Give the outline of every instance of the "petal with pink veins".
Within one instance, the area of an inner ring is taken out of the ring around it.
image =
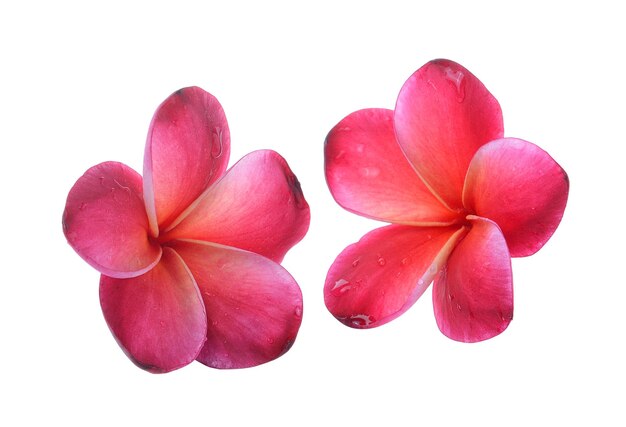
[[[390,225],[369,232],[358,242],[349,246],[336,258],[327,275],[324,290],[325,303],[329,311],[342,323],[355,328],[370,328],[382,325],[398,317],[412,306],[428,287],[458,240],[465,234],[465,227],[416,227],[400,225]]]
[[[287,351],[294,342],[302,320],[302,295],[298,285],[285,269],[273,261],[254,253],[220,245],[196,241],[176,241],[171,243],[188,265],[200,288],[208,319],[207,340],[197,359],[202,363],[215,368],[242,368],[254,366],[273,360]]]
[[[142,180],[139,174],[124,164],[113,162],[105,162],[90,168],[74,185],[68,195],[63,216],[63,229],[68,242],[82,258],[101,273],[112,277],[125,278],[141,275],[157,264],[161,255],[161,247],[149,238],[149,227],[142,196]]]
[[[179,216],[205,189],[222,176],[228,164],[230,152],[230,136],[228,124],[223,110],[216,98],[198,87],[189,87],[180,90],[168,97],[158,108],[151,122],[146,143],[144,161],[144,191],[147,210],[153,235],[157,237],[159,228],[164,229]]]
[[[162,259],[156,267],[144,275],[130,279],[115,279],[102,275],[100,285],[100,299],[103,312],[110,329],[121,347],[134,363],[142,368],[155,373],[162,373],[174,370],[191,363],[198,355],[206,339],[207,321],[203,303],[194,279],[179,255],[170,248],[164,248]]]
[[[254,252],[280,262],[288,250],[304,237],[308,229],[310,218],[309,207],[302,193],[299,182],[283,158],[274,151],[260,150],[248,154],[239,161],[186,212],[181,223],[177,224],[163,237],[167,239],[187,239],[209,241]]]
[[[384,109],[364,109],[351,114],[342,120],[331,130],[326,139],[325,150],[325,174],[330,191],[337,202],[347,210],[378,220],[407,224],[444,224],[453,222],[456,214],[444,206],[423,183],[402,152],[396,140],[393,125],[393,111]]]
[[[467,175],[463,197],[466,209],[496,222],[504,234],[512,256],[516,257],[532,255],[544,245],[555,231],[562,218],[568,197],[569,183],[567,174],[544,150],[529,142],[512,138],[505,138],[488,143],[479,149],[471,163]]]
[[[465,68],[458,64],[448,60],[440,59],[429,62],[414,73],[406,82],[400,92],[395,108],[394,123],[399,144],[416,170],[428,186],[451,208],[457,209],[462,207],[461,195],[467,169],[472,158],[481,145],[503,136],[503,123],[501,110],[497,101],[479,80]]]
[[[466,237],[459,243],[450,256],[446,265],[434,281],[433,292],[434,311],[437,323],[442,333],[452,339],[464,342],[475,342],[492,338],[505,330],[511,321],[513,314],[513,292],[511,262],[506,242],[499,228],[492,221],[474,216],[469,216],[472,227]]]

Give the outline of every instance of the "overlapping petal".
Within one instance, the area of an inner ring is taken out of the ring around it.
[[[157,373],[167,372],[189,364],[196,358],[206,339],[207,321],[204,307],[199,291],[191,274],[178,254],[169,248],[164,248],[161,260],[154,268],[144,275],[130,279],[115,279],[102,275],[100,286],[100,301],[105,318],[117,341],[129,357],[139,366],[149,371]]]
[[[175,92],[159,106],[153,118],[149,129],[144,158],[144,192],[152,233],[156,237],[159,229],[165,228],[173,221],[212,183],[222,176],[227,166],[230,153],[230,136],[228,124],[223,110],[216,98],[198,87],[188,87]]]
[[[442,333],[454,340],[466,342],[475,342],[492,338],[506,329],[513,317],[513,292],[511,262],[506,242],[498,226],[490,220],[478,217],[470,217],[472,225],[471,230],[452,252],[445,267],[435,279],[433,289],[433,299],[436,321]]]
[[[283,158],[272,150],[260,150],[247,155],[238,162],[216,183],[183,215],[184,219],[167,233],[167,239],[194,239],[218,243],[254,252],[280,262],[288,250],[302,239],[308,229],[310,218],[309,207],[302,193],[299,182]]]
[[[184,259],[200,288],[208,319],[207,340],[197,360],[209,366],[217,368],[242,368],[258,365],[277,358],[289,349],[295,340],[302,318],[302,296],[298,285],[285,269],[278,264],[257,254],[225,246],[196,241],[178,241],[171,244]]]
[[[428,63],[415,72],[405,83],[400,92],[395,109],[394,122],[398,141],[404,152],[424,181],[449,207],[456,209],[462,208],[461,198],[466,171],[473,156],[481,145],[503,136],[503,125],[501,109],[497,101],[477,78],[462,66],[452,61],[440,59]]]
[[[391,225],[374,230],[367,234],[358,242],[347,247],[335,260],[328,273],[324,289],[325,303],[330,312],[343,323],[354,328],[369,328],[382,325],[394,319],[411,307],[428,287],[456,243],[466,232],[465,227],[418,227],[399,225]]]
[[[334,198],[345,209],[371,218],[395,223],[414,224],[444,224],[453,222],[456,214],[444,206],[423,183],[401,150],[396,140],[393,125],[393,111],[385,109],[365,109],[351,114],[339,122],[328,134],[325,146],[325,171],[327,183]]]
[[[69,192],[63,216],[63,230],[68,241],[78,254],[101,273],[112,277],[123,278],[138,276],[150,269],[158,262],[161,255],[161,247],[149,238],[149,227],[142,196],[142,183],[141,176],[124,164],[113,162],[105,162],[90,168],[75,184]]]
[[[544,150],[529,142],[512,138],[505,138],[488,143],[479,149],[469,167],[463,197],[466,208],[480,216],[486,217],[496,222],[504,234],[512,256],[526,256],[531,255],[540,249],[552,235],[561,221],[568,197],[569,183],[567,174]]]

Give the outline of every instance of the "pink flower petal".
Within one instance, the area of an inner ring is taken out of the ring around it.
[[[174,248],[183,258],[196,279],[205,304],[208,320],[207,340],[197,360],[209,366],[217,368],[241,368],[254,366],[273,360],[287,351],[295,340],[302,318],[302,297],[299,286],[284,268],[268,259],[250,252],[204,242],[178,241],[172,243]]]
[[[325,146],[325,170],[327,183],[336,201],[347,210],[375,219],[391,222],[409,224],[433,224],[452,223],[457,215],[441,204],[419,178],[401,150],[396,140],[393,127],[393,111],[384,109],[365,109],[351,114],[339,122],[328,134]]]
[[[207,326],[206,316],[203,303],[193,278],[179,255],[169,248],[165,248],[160,263],[146,274],[132,279],[115,279],[105,276],[101,276],[100,289],[100,299],[103,312],[110,329],[121,347],[134,362],[142,368],[155,373],[167,372],[187,365],[196,358],[205,341]]]
[[[164,238],[169,239],[192,239],[218,243],[251,251],[280,262],[288,250],[302,239],[308,229],[310,217],[309,207],[302,193],[299,182],[283,158],[275,152],[268,150],[260,150],[249,154],[243,158],[230,169],[220,181],[215,184],[190,209],[180,224],[175,225]]]
[[[198,196],[224,173],[228,163],[230,152],[230,138],[229,129],[223,109],[215,97],[196,86],[179,90],[166,99],[157,109],[150,126],[145,150],[144,165],[144,191],[147,210],[153,235],[158,236],[158,228],[164,229],[181,214]]]
[[[473,226],[467,235],[452,252],[446,266],[434,281],[433,292],[434,313],[439,327],[443,334],[454,340],[466,342],[475,342],[492,338],[506,329],[513,317],[513,293],[511,263],[508,249],[503,235],[495,223],[486,219],[469,216]]]
[[[399,225],[391,225],[370,231],[358,242],[347,247],[336,259],[328,272],[324,289],[325,302],[328,309],[342,323],[355,328],[369,328],[379,326],[398,317],[414,304],[430,284],[456,243],[466,233],[463,227],[418,227]]]
[[[533,144],[519,139],[507,138],[492,142],[480,148],[471,163],[467,175],[463,198],[466,208],[480,216],[486,217],[496,222],[504,234],[512,256],[526,256],[531,255],[540,249],[552,235],[561,221],[568,198],[569,182],[565,172],[545,151]]]
[[[161,247],[149,238],[149,228],[142,196],[142,183],[141,176],[124,164],[113,162],[105,162],[90,168],[74,185],[68,195],[63,216],[63,229],[68,242],[82,258],[101,273],[112,277],[123,278],[138,276],[151,269],[158,262],[161,255]]]
[[[465,175],[471,159],[480,146],[503,135],[503,126],[501,110],[497,101],[477,78],[461,65],[448,60],[439,59],[429,62],[418,70],[409,78],[400,91],[395,110],[394,123],[399,144],[417,171],[431,189],[451,208],[462,208],[461,197]]]

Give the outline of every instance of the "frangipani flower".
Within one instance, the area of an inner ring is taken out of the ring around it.
[[[279,265],[287,251],[305,235],[309,225],[310,213],[296,178],[283,158],[273,151],[263,150],[248,154],[227,171],[230,149],[230,135],[225,115],[217,99],[200,88],[190,87],[175,92],[159,106],[150,125],[145,152],[143,177],[126,165],[115,162],[105,162],[91,168],[80,178],[69,192],[63,217],[63,229],[69,243],[81,257],[101,273],[100,296],[102,310],[109,327],[122,349],[138,366],[153,372],[167,372],[184,366],[195,360],[214,368],[240,368],[253,366],[275,359],[290,348],[300,327],[302,316],[302,296],[299,286],[286,270]]]
[[[530,142],[503,136],[503,120],[499,104],[478,79],[462,66],[449,60],[434,60],[416,71],[402,87],[394,110],[366,109],[348,115],[331,130],[325,143],[325,174],[331,194],[342,207],[360,215],[392,224],[372,231],[343,251],[329,269],[324,288],[325,303],[332,314],[346,325],[357,328],[371,328],[391,321],[411,307],[431,283],[435,317],[441,332],[456,341],[473,342],[489,339],[505,330],[513,317],[513,295],[511,257],[531,256],[546,243],[560,223],[567,200],[569,185],[567,174],[546,152]]]

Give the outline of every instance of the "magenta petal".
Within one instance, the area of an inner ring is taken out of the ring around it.
[[[481,145],[503,136],[503,125],[501,109],[497,101],[477,78],[462,66],[452,61],[440,59],[429,62],[414,73],[402,87],[396,104],[394,120],[398,142],[416,170],[433,191],[451,208],[462,208],[461,197],[465,175],[471,159]]]
[[[200,294],[192,276],[179,255],[169,248],[165,248],[161,260],[157,266],[144,275],[130,279],[115,279],[102,275],[100,285],[100,301],[105,318],[117,341],[129,357],[141,368],[157,373],[167,372],[187,365],[196,358],[205,340],[207,325],[206,315]]]
[[[151,228],[155,238],[158,233],[158,226],[165,228],[173,221],[212,183],[221,177],[227,166],[230,153],[230,136],[228,124],[223,110],[216,98],[198,87],[188,87],[175,92],[159,106],[153,118],[149,129],[144,158],[144,191]]]
[[[204,242],[178,241],[173,243],[174,248],[183,258],[196,279],[202,294],[208,319],[207,341],[197,359],[202,363],[215,368],[241,368],[254,366],[273,360],[287,351],[295,340],[302,318],[302,295],[298,285],[285,269],[278,264],[258,254]]]
[[[180,224],[176,224],[167,234],[167,239],[192,239],[213,242],[254,252],[280,262],[288,250],[302,239],[308,229],[310,218],[309,207],[302,193],[299,182],[283,158],[275,152],[268,150],[260,150],[249,154],[234,165],[221,180],[212,186],[190,209]]]
[[[149,270],[158,262],[161,255],[161,247],[149,239],[149,227],[142,197],[142,183],[141,176],[124,164],[113,162],[105,162],[90,168],[74,185],[68,195],[63,216],[63,229],[68,242],[82,258],[103,274],[113,277],[122,278],[138,276]]]
[[[463,197],[466,208],[480,216],[486,217],[496,222],[504,234],[512,256],[528,256],[539,250],[548,240],[559,225],[567,202],[569,186],[567,174],[544,150],[529,142],[512,138],[505,138],[486,144],[476,154],[470,165],[467,175]]]
[[[327,308],[336,318],[346,325],[357,328],[369,328],[379,326],[392,320],[399,316],[412,306],[428,287],[457,241],[465,232],[465,228],[453,227],[418,227],[399,225],[391,225],[370,231],[358,242],[347,247],[336,259],[328,272],[324,289],[324,297]]]
[[[511,263],[509,253],[505,239],[498,227],[491,221],[477,217],[469,217],[472,223],[471,230],[452,252],[446,266],[434,281],[433,292],[434,313],[440,330],[451,339],[464,342],[475,342],[492,338],[506,329],[513,317],[513,293]]]
[[[365,109],[351,114],[342,120],[331,130],[326,139],[325,150],[325,171],[327,183],[334,198],[345,209],[374,219],[404,224],[443,223],[452,223],[456,215],[444,206],[440,202],[423,183],[402,152],[396,140],[393,125],[393,111],[384,109]]]

